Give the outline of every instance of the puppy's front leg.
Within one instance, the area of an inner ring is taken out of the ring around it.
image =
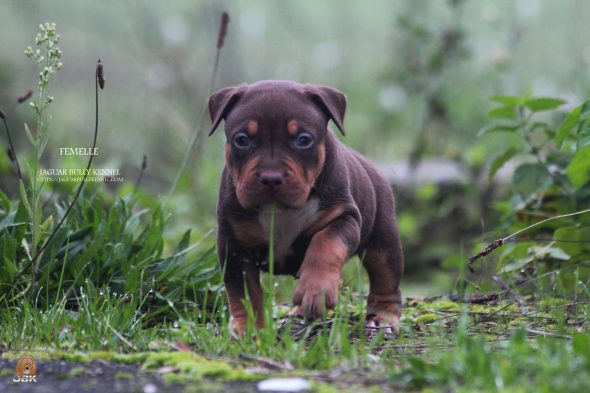
[[[223,278],[228,299],[231,317],[231,328],[233,332],[240,334],[245,332],[247,324],[247,310],[243,302],[249,299],[251,303],[257,327],[262,327],[264,324],[262,308],[263,304],[263,296],[260,281],[258,267],[252,262],[244,261],[243,254],[243,250],[235,246],[232,241],[224,242],[225,237],[221,236],[218,241],[218,252],[222,270],[225,273]]]
[[[345,262],[355,252],[360,240],[360,228],[358,215],[345,215],[339,217],[314,235],[307,250],[298,274],[299,281],[294,294],[293,301],[298,307],[297,313],[310,320],[323,316],[328,309],[334,309],[337,303],[341,270]]]

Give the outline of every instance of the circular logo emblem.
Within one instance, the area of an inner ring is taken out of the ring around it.
[[[18,376],[20,380],[29,380],[36,376],[36,363],[32,356],[28,355],[24,355],[19,358],[16,367],[16,371]],[[24,377],[27,376],[27,378]]]

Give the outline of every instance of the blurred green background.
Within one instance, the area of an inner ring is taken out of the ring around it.
[[[209,128],[208,116],[203,115],[209,88],[221,11],[228,10],[231,19],[215,88],[267,79],[291,79],[299,82],[334,86],[348,95],[347,136],[342,140],[379,164],[397,189],[400,227],[406,252],[408,275],[415,291],[425,294],[452,286],[452,277],[443,266],[450,257],[467,257],[476,242],[490,240],[499,217],[492,204],[505,187],[486,182],[485,165],[502,150],[518,141],[504,134],[490,134],[478,139],[477,132],[485,125],[490,96],[530,92],[538,96],[558,96],[567,100],[564,112],[585,100],[590,84],[589,8],[583,0],[552,1],[548,0],[358,1],[329,0],[277,1],[19,1],[0,2],[0,107],[8,112],[18,154],[29,154],[22,123],[33,123],[34,113],[27,105],[16,106],[16,98],[36,86],[37,72],[33,63],[22,54],[26,47],[33,44],[40,22],[55,22],[60,35],[64,66],[50,86],[50,94],[57,97],[51,107],[51,134],[44,167],[82,167],[84,159],[59,157],[58,147],[91,146],[94,116],[94,66],[99,57],[104,64],[107,84],[101,95],[99,142],[100,154],[94,166],[120,169],[127,182],[101,185],[100,191],[112,196],[132,192],[144,154],[149,159],[140,194],[141,205],[151,207],[165,198],[192,134]],[[167,240],[177,242],[185,228],[194,228],[197,239],[213,229],[218,181],[223,164],[223,132],[208,138],[202,136],[168,208]],[[10,196],[16,194],[16,181],[5,153],[0,154],[0,187]],[[64,196],[76,185],[61,185],[55,193]],[[214,242],[211,235],[203,243],[204,248]],[[6,134],[1,132],[0,143],[6,147]]]

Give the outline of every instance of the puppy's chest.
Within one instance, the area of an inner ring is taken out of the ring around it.
[[[301,209],[278,210],[267,209],[260,212],[258,216],[258,221],[263,230],[263,235],[266,241],[270,242],[271,225],[274,226],[273,236],[274,252],[274,259],[279,262],[283,261],[288,254],[295,240],[311,226],[317,221],[319,214],[319,203],[317,199],[310,199]],[[272,219],[274,214],[274,224],[270,224]]]

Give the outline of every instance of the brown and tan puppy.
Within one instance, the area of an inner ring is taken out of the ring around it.
[[[381,326],[397,332],[401,310],[401,297],[399,286],[404,266],[402,250],[396,225],[394,196],[388,183],[366,159],[339,142],[327,124],[331,119],[344,135],[343,122],[347,98],[340,92],[330,87],[303,85],[288,81],[263,81],[254,84],[225,88],[212,95],[209,100],[209,111],[213,123],[210,136],[224,119],[227,144],[225,150],[226,163],[222,176],[217,210],[218,228],[218,254],[222,265],[234,331],[245,330],[247,315],[243,302],[247,294],[252,303],[258,326],[263,326],[262,299],[259,270],[268,271],[269,232],[271,217],[274,213],[274,271],[278,274],[289,274],[300,278],[293,297],[298,313],[308,319],[317,318],[336,306],[342,266],[352,255],[360,255],[370,278],[370,291],[367,302],[367,321],[370,326]]]

